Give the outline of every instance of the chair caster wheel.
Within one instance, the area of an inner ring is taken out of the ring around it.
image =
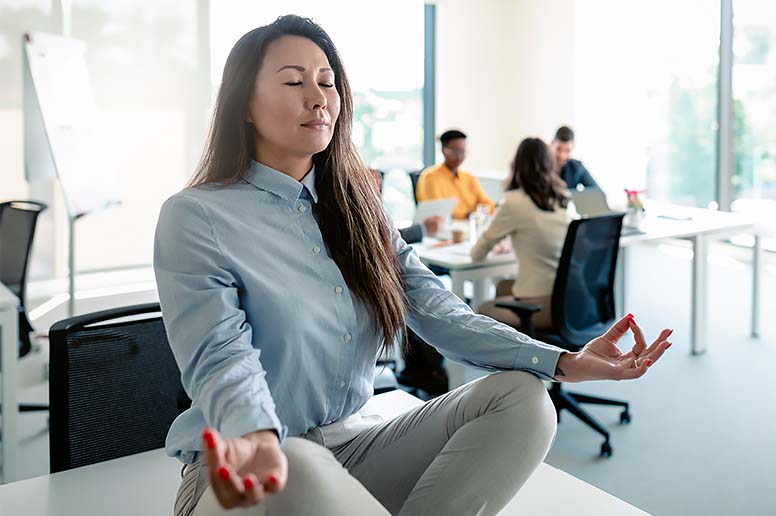
[[[613,452],[612,448],[608,441],[606,441],[601,445],[600,454],[601,457],[607,458],[611,457],[611,456]]]
[[[626,410],[620,414],[620,423],[623,424],[627,424],[631,423],[631,417],[630,413]]]

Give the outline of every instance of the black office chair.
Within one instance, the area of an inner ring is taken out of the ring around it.
[[[418,202],[417,195],[417,185],[420,177],[422,173],[422,170],[418,171],[408,172],[410,178],[412,183],[413,196],[416,206]]]
[[[31,351],[32,347],[30,336],[33,328],[29,320],[25,306],[27,277],[29,263],[38,217],[47,207],[43,203],[25,200],[18,200],[0,203],[0,279],[19,300],[19,358],[24,357]],[[19,408],[20,412],[44,411],[48,410],[48,405],[42,404],[20,404]]]
[[[158,302],[86,314],[58,322],[50,329],[50,468],[53,473],[163,447],[167,433],[174,419],[191,404],[181,384],[180,373],[168,343]]]
[[[541,310],[541,306],[517,301],[497,302],[495,306],[512,310],[521,320],[521,331],[535,338],[571,351],[578,351],[590,340],[603,334],[615,321],[614,296],[614,281],[622,222],[624,214],[614,213],[601,216],[574,220],[569,226],[558,267],[551,300],[553,329],[549,331],[536,331],[531,318],[533,314]],[[628,402],[597,397],[567,391],[562,388],[562,383],[553,382],[549,392],[559,418],[562,410],[566,409],[603,436],[605,440],[601,447],[601,456],[609,457],[612,453],[609,432],[581,407],[581,403],[624,407],[619,420],[623,425],[631,421]]]

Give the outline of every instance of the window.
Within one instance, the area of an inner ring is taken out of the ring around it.
[[[84,217],[76,223],[76,266],[78,271],[151,264],[154,231],[160,206],[166,198],[182,188],[186,180],[192,173],[201,149],[204,126],[204,111],[197,108],[197,82],[204,79],[197,76],[197,2],[169,0],[142,3],[126,0],[104,2],[97,0],[72,0],[72,36],[84,40],[87,46],[87,64],[103,129],[109,133],[105,173],[115,177],[124,196],[122,205]]]
[[[592,2],[578,0],[575,12],[575,45],[572,50],[575,66],[575,127],[578,137],[577,154],[618,204],[625,204],[620,194],[623,188],[647,188],[649,197],[686,205],[705,206],[715,199],[717,84],[720,15],[718,5],[711,8],[706,0],[660,0],[636,3],[611,0]]]
[[[768,199],[776,201],[776,3],[747,0],[735,0],[734,5],[734,58],[733,71],[735,167],[731,179],[735,199]]]

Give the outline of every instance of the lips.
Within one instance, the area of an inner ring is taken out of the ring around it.
[[[330,124],[324,119],[315,119],[302,124],[302,126],[310,128],[321,128],[326,127]]]

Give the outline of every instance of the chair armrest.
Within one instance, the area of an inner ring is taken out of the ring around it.
[[[495,307],[508,309],[512,311],[517,315],[521,322],[521,330],[526,334],[532,337],[536,334],[535,328],[532,320],[532,316],[543,309],[542,305],[533,304],[517,300],[513,300],[511,301],[499,301],[495,303]]]

